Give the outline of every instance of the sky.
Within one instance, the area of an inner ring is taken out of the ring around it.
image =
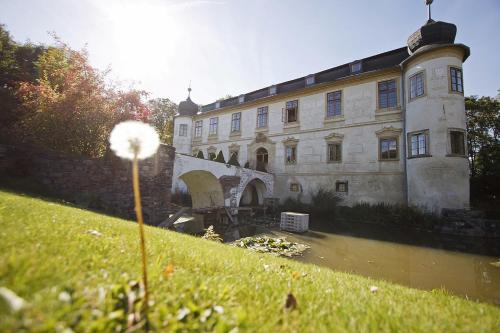
[[[5,24],[16,41],[50,44],[54,43],[48,32],[54,32],[74,49],[86,48],[92,65],[103,70],[111,67],[111,79],[120,81],[124,88],[133,87],[149,91],[151,97],[166,97],[177,103],[187,98],[187,89],[190,82],[193,90],[190,97],[198,104],[208,104],[225,95],[235,96],[383,52],[405,46],[408,36],[427,21],[427,11],[424,0],[328,0],[324,1],[276,0],[15,0],[0,0],[0,23]],[[455,42],[468,45],[471,49],[471,55],[464,65],[464,82],[466,95],[495,96],[500,86],[500,0],[435,0],[432,6],[432,19],[454,23],[459,28]]]

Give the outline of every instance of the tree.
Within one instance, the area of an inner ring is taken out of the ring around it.
[[[468,154],[471,173],[471,199],[476,202],[497,200],[500,194],[500,101],[489,97],[482,97],[472,96],[466,98],[465,102],[466,106]]]
[[[500,101],[487,97],[482,97],[473,96],[466,97],[465,101],[467,124],[467,132],[468,152],[471,172],[471,176],[474,177],[481,172],[482,163],[478,163],[477,158],[483,148],[497,145],[500,140],[500,117],[499,113],[500,107]]]
[[[38,75],[35,64],[39,56],[47,48],[39,45],[38,46],[28,43],[21,45],[13,41],[9,33],[5,28],[5,26],[0,24],[0,141],[14,141],[10,129],[23,115],[25,110],[22,107],[21,103],[16,95],[17,88],[20,82],[30,82],[34,83],[37,79]]]
[[[177,105],[173,102],[166,98],[156,98],[148,101],[148,107],[150,111],[150,115],[149,119],[150,123],[154,126],[158,133],[160,137],[161,142],[167,144],[172,145],[173,141],[173,119],[175,114],[177,110]]]
[[[107,72],[101,72],[90,65],[86,51],[75,51],[56,38],[56,46],[50,47],[43,52],[35,63],[35,67],[39,77],[36,82],[21,82],[17,91],[17,95],[27,112],[17,123],[16,134],[23,142],[65,152],[86,155],[92,157],[98,157],[103,155],[106,149],[108,136],[114,125],[122,120],[133,119],[147,121],[149,116],[149,109],[142,101],[146,93],[138,90],[118,91],[111,86],[107,85],[105,79]]]

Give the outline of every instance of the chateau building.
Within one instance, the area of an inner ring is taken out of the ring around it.
[[[465,209],[469,207],[469,171],[466,151],[464,89],[462,65],[471,52],[466,45],[455,43],[456,25],[430,20],[408,38],[407,46],[348,63],[316,73],[199,107],[190,98],[180,103],[174,126],[174,145],[179,153],[194,155],[201,151],[205,158],[213,158],[221,151],[227,161],[234,155],[240,165],[267,171],[275,176],[274,196],[281,199],[300,196],[305,201],[310,200],[311,193],[320,188],[331,189],[343,198],[343,204],[350,205],[361,202],[374,203],[408,204],[437,212],[444,208]]]

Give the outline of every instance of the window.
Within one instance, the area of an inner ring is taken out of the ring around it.
[[[456,92],[463,93],[463,81],[462,70],[458,68],[452,67],[450,67],[451,88],[451,91]]]
[[[298,100],[293,100],[295,101],[290,101],[286,102],[285,117],[284,121],[286,122],[284,123],[289,123],[296,122],[298,119]]]
[[[195,137],[201,137],[202,135],[203,121],[201,120],[195,122]]]
[[[450,132],[451,153],[451,154],[456,155],[465,155],[465,136],[463,131],[457,131],[455,130]]]
[[[362,64],[361,61],[357,61],[350,64],[350,67],[351,73],[357,73],[361,72],[362,68]]]
[[[429,145],[428,138],[428,130],[425,131],[417,132],[409,134],[409,141],[408,139],[410,157],[420,157],[429,155],[428,149]]]
[[[217,135],[218,125],[218,117],[213,117],[215,118],[210,118],[209,129],[209,135]]]
[[[286,146],[286,164],[295,164],[296,162],[296,146]]]
[[[261,107],[257,109],[257,128],[264,128],[268,126],[268,108],[266,105],[265,107]]]
[[[179,129],[179,136],[187,136],[187,124],[180,124]]]
[[[241,112],[237,112],[239,113],[234,113],[232,114],[231,127],[231,132],[240,132],[241,118]]]
[[[290,183],[290,191],[293,192],[300,192],[300,184],[296,183]]]
[[[341,91],[336,91],[327,94],[327,117],[341,116]]]
[[[268,159],[268,152],[265,148],[261,147],[259,148],[258,148],[256,152],[256,156],[257,162],[256,169],[260,171],[267,171]]]
[[[311,85],[315,83],[315,75],[313,74],[309,75],[306,78],[306,85]]]
[[[341,144],[339,143],[331,143],[333,144],[328,144],[328,162],[340,162],[341,160]]]
[[[397,92],[396,79],[384,81],[378,83],[378,93],[379,109],[389,108],[397,106]]]
[[[421,72],[410,77],[410,99],[413,99],[420,96],[424,95],[424,74],[425,73]]]
[[[348,182],[346,181],[337,181],[336,184],[336,192],[342,192],[347,193],[348,191]]]
[[[398,143],[397,138],[381,138],[380,141],[380,159],[383,160],[391,160],[398,159]]]

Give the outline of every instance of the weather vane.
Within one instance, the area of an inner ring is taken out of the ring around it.
[[[428,19],[429,21],[433,20],[431,18],[431,5],[433,2],[433,0],[425,0],[425,2],[428,7]]]
[[[190,97],[190,93],[192,89],[191,88],[191,81],[190,79],[188,90],[188,97]]]

